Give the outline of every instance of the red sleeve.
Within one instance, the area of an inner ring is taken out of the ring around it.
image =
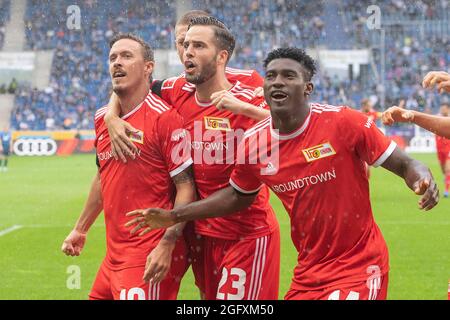
[[[248,194],[252,194],[258,191],[263,185],[261,181],[255,177],[255,176],[252,172],[251,168],[247,161],[244,161],[244,163],[237,162],[234,168],[229,181],[231,186],[241,193]],[[246,142],[249,140],[245,140],[239,145],[238,150],[245,150],[246,154],[244,159],[249,159],[248,155],[249,155],[248,149],[249,145]]]
[[[264,97],[259,97],[255,96],[249,103],[259,108],[266,109],[266,110],[270,110],[270,109]]]
[[[102,107],[97,110],[94,116],[94,124],[95,136],[94,147],[97,148],[98,138],[99,129],[101,124],[104,120],[103,119],[107,111],[107,105]]]
[[[264,79],[255,69],[252,74],[251,86],[255,87],[255,88],[259,87],[263,87],[264,81]]]
[[[177,86],[176,86],[178,78],[180,77],[174,77],[166,79],[162,83],[160,93],[161,93],[160,97],[167,103],[170,105],[173,105],[174,98],[176,95]]]
[[[161,153],[167,165],[167,169],[171,177],[173,177],[180,173],[187,168],[193,163],[191,156],[190,145],[190,135],[188,131],[184,129],[184,123],[183,119],[176,110],[173,109],[162,114],[159,119],[155,134],[158,134],[159,138]]]
[[[360,158],[370,165],[376,167],[382,165],[387,158],[392,154],[396,147],[396,143],[387,137],[379,130],[374,122],[365,115],[358,111],[345,107],[342,111],[343,113],[345,124],[342,128],[346,130],[349,141],[353,141],[352,145]]]

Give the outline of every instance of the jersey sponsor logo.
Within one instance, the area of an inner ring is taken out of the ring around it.
[[[333,170],[318,174],[309,176],[291,181],[285,183],[271,186],[271,189],[277,193],[282,193],[301,189],[309,186],[318,184],[319,183],[323,183],[337,178],[335,170]]]
[[[138,130],[137,132],[130,132],[128,133],[128,137],[129,137],[131,141],[136,142],[142,144],[144,143],[144,133],[142,131]]]
[[[108,150],[108,151],[97,153],[97,158],[98,156],[99,161],[106,161],[113,158],[114,156],[112,150]],[[130,153],[136,157],[141,157],[141,152],[143,152],[139,149],[136,151]]]
[[[369,117],[365,125],[366,128],[370,129],[373,123],[374,123],[372,118],[370,117]]]
[[[228,118],[206,117],[204,117],[205,127],[207,129],[214,130],[227,131],[231,131],[231,127],[230,122]]]
[[[307,149],[303,149],[302,151],[307,161],[310,162],[323,158],[331,156],[336,154],[336,153],[331,144],[331,143],[328,142],[323,144],[312,147]]]
[[[14,143],[13,148],[15,154],[19,156],[50,156],[55,154],[57,150],[57,144],[53,139],[45,138],[43,139],[19,139]]]
[[[216,151],[229,150],[229,146],[227,142],[210,142],[198,141],[194,141],[190,143],[190,145],[192,150],[199,150]]]
[[[179,129],[181,130],[177,130],[172,134],[171,138],[171,141],[176,142],[180,141],[179,140],[184,138],[187,137],[187,131],[184,129]]]
[[[267,105],[266,101],[264,101],[256,107],[261,108],[263,108],[264,109]]]

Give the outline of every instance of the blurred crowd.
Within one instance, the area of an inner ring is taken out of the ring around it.
[[[265,0],[239,1],[205,0],[194,1],[195,9],[201,9],[208,8],[210,13],[225,23],[237,37],[237,46],[232,63],[233,67],[248,69],[256,69],[262,73],[262,61],[267,53],[275,47],[288,46],[294,44],[301,47],[314,47],[323,43],[325,28],[325,24],[322,16],[323,8],[323,1],[311,1],[281,0],[269,1]]]
[[[162,0],[121,2],[113,0],[85,0],[79,4],[82,13],[81,30],[68,30],[66,26],[66,10],[73,0],[52,1],[28,0],[25,22],[28,50],[55,49],[49,87],[41,92],[25,84],[19,84],[16,91],[16,101],[11,120],[12,126],[19,129],[92,129],[94,111],[109,99],[110,81],[107,68],[108,40],[117,32],[136,32],[156,48],[164,49],[173,48],[173,29],[176,19],[176,2]],[[437,108],[443,97],[421,90],[420,81],[429,70],[450,70],[450,42],[448,37],[437,36],[431,33],[421,37],[412,29],[399,25],[386,34],[386,86],[382,87],[379,80],[369,72],[365,72],[365,78],[359,77],[343,79],[328,75],[326,70],[320,70],[314,80],[315,90],[312,100],[339,105],[346,104],[358,109],[362,100],[367,97],[378,110],[401,102],[408,108],[431,112]],[[268,0],[231,1],[213,0],[195,0],[194,9],[206,9],[228,25],[237,38],[237,47],[230,66],[238,68],[253,68],[262,73],[262,59],[272,48],[283,46],[296,46],[304,48],[327,48],[326,34],[328,15],[336,13],[325,10],[326,1]],[[366,48],[373,51],[374,65],[381,66],[380,53],[368,34],[365,25],[367,3],[355,0],[339,2],[339,16],[343,24],[342,41],[347,49]],[[383,0],[375,2],[390,19],[409,21],[424,19],[449,19],[447,1],[429,1]],[[381,105],[380,97],[384,91],[386,99],[385,105]]]
[[[11,1],[9,0],[0,0],[0,50],[3,48],[5,36],[6,28],[6,23],[9,21],[10,17],[10,7]]]
[[[36,50],[55,49],[49,86],[42,91],[31,88],[29,84],[21,84],[17,90],[15,105],[11,119],[12,126],[19,129],[92,129],[94,111],[109,99],[110,83],[107,61],[109,49],[109,39],[118,32],[135,32],[148,41],[156,48],[168,49],[170,45],[176,10],[172,1],[161,0],[124,2],[113,0],[104,0],[100,1],[88,0],[78,2],[81,14],[80,29],[68,30],[66,23],[67,17],[66,8],[73,4],[72,0],[47,1],[37,0],[28,0],[25,18],[27,46],[27,50]]]
[[[422,77],[428,72],[434,70],[450,71],[450,37],[448,25],[450,17],[450,8],[448,0],[416,0],[412,1],[400,0],[379,0],[374,2],[380,9],[382,20],[389,27],[384,27],[385,37],[384,45],[385,49],[385,88],[381,87],[378,79],[372,77],[363,87],[361,81],[346,82],[340,83],[337,89],[329,96],[342,98],[343,102],[352,105],[358,104],[361,99],[361,93],[364,92],[366,96],[371,96],[377,107],[381,110],[395,104],[402,104],[407,108],[427,112],[436,112],[439,107],[440,103],[448,100],[448,96],[438,96],[431,92],[423,90],[420,85]],[[366,23],[367,15],[360,14],[366,12],[367,3],[363,1],[350,0],[341,2],[340,14],[345,22],[344,34],[348,42],[349,47],[354,49],[369,48],[372,53],[374,65],[379,66],[377,72],[381,72],[381,31],[367,29]],[[386,99],[384,107],[379,104],[383,89]],[[443,25],[447,30],[442,31]],[[425,22],[422,26],[418,22]]]

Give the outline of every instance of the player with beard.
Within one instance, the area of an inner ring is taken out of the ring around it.
[[[167,227],[181,221],[227,216],[252,204],[259,190],[266,185],[280,198],[291,219],[291,238],[298,252],[298,264],[294,271],[293,281],[285,299],[371,300],[386,299],[389,267],[387,246],[372,214],[368,180],[365,174],[365,162],[375,166],[381,166],[403,178],[409,188],[422,197],[419,202],[419,209],[430,210],[438,203],[438,190],[429,169],[419,162],[409,157],[391,141],[363,114],[350,108],[312,103],[308,101],[313,89],[312,79],[316,70],[314,60],[299,48],[281,48],[270,52],[264,63],[266,70],[264,89],[266,99],[270,106],[271,116],[247,131],[240,148],[245,151],[245,160],[235,166],[228,186],[205,199],[171,210],[157,208],[133,211],[126,215],[133,217],[126,226],[135,226],[131,232],[137,232],[146,221],[146,227],[155,228]],[[255,139],[266,139],[268,152],[274,152],[279,158],[279,162],[270,166],[272,174],[267,173],[268,163],[261,161],[257,144],[251,142]]]
[[[133,158],[136,150],[134,145],[129,138],[130,133],[135,131],[132,125],[122,120],[118,117],[119,111],[118,107],[109,109],[105,117],[105,119],[111,139],[112,149],[115,157],[120,159],[126,163],[128,157]],[[206,11],[198,10],[192,10],[185,13],[177,22],[175,26],[175,46],[181,63],[184,65],[184,41],[191,19],[199,17],[206,17],[210,16]],[[255,93],[260,93],[263,82],[263,78],[254,70],[247,70],[232,68],[227,66],[225,70],[226,76],[229,82],[234,84],[238,81],[243,84],[256,88]],[[253,113],[253,108],[251,108],[244,102],[226,95],[222,99],[221,107],[226,109],[236,114],[242,114],[257,120],[269,116],[269,112],[264,113]],[[152,91],[159,96],[161,95],[161,86],[164,80],[152,80]],[[110,105],[114,104],[113,100]],[[114,94],[112,99],[115,99]]]
[[[107,114],[105,117],[111,139],[112,148],[116,157],[126,161],[125,154],[133,159],[134,150],[134,146],[129,139],[129,134],[135,130],[130,124],[123,121],[118,117],[119,107],[117,100],[113,94],[110,102]],[[229,111],[243,119],[248,116],[249,123],[253,123],[251,119],[260,120],[270,115],[267,109],[256,108],[243,99],[238,99],[235,95],[223,90],[213,96],[216,102],[215,107]],[[200,290],[200,294],[203,299],[206,286],[204,286],[203,240],[200,234],[195,234],[193,224],[188,224],[185,229],[186,237],[190,249],[192,266],[196,284]],[[252,86],[245,91],[253,95],[250,91],[262,86],[263,82],[263,78],[254,70],[242,70],[226,67],[224,72],[229,83]],[[189,23],[192,19],[209,16],[206,12],[194,10],[186,13],[177,23],[175,28],[177,52],[182,63],[184,63],[184,39],[188,30]],[[166,101],[173,105],[177,105],[177,102],[172,101],[172,94],[166,94],[170,91],[162,88],[163,83],[167,86],[173,81],[185,78],[185,72],[179,76],[162,81],[156,80],[152,82],[152,89],[154,93],[159,95]],[[152,274],[146,275],[151,278]],[[213,70],[209,71],[205,72],[216,72]]]
[[[267,113],[265,99],[255,96],[254,89],[237,82],[233,84],[228,81],[225,71],[235,45],[235,39],[223,23],[212,17],[200,17],[192,19],[185,38],[184,48],[185,75],[169,79],[162,84],[161,93],[163,100],[172,102],[174,107],[185,119],[186,127],[191,134],[192,140],[191,144],[194,161],[194,177],[200,198],[205,198],[226,186],[234,166],[237,144],[237,136],[230,133],[246,130],[257,122],[245,115],[237,114],[220,107],[224,97],[244,102],[252,108],[249,112],[263,115]],[[238,212],[234,216],[195,222],[195,232],[202,236],[203,242],[202,262],[204,267],[201,273],[196,272],[196,278],[200,288],[204,290],[206,299],[221,299],[225,300],[238,299],[277,299],[279,278],[279,229],[273,209],[269,206],[269,193],[265,186],[258,193],[253,204],[248,208]],[[211,161],[205,160],[211,154],[217,156]]]

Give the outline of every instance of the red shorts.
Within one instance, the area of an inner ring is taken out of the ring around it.
[[[184,235],[185,239],[189,252],[189,262],[191,265],[195,280],[195,284],[203,294],[205,292],[204,275],[204,258],[203,260],[204,252],[204,245],[203,236],[195,233],[195,226],[194,222],[188,222],[185,227],[184,231]]]
[[[171,267],[164,280],[156,284],[150,284],[143,281],[145,266],[141,266],[117,270],[113,270],[109,268],[104,260],[98,272],[89,296],[90,300],[175,300],[177,297],[182,277],[183,277],[189,266],[187,259],[180,259],[177,257],[187,257],[187,250],[184,241],[179,241],[174,249]]]
[[[334,285],[330,287],[319,290],[302,291],[298,290],[290,289],[285,296],[285,300],[386,300],[387,296],[388,280],[388,275],[387,273],[383,275],[375,278],[368,279],[367,281],[340,285]]]
[[[280,234],[278,229],[272,233],[266,236],[255,239],[243,240],[226,240],[204,236],[205,282],[205,296],[207,300],[277,300],[279,287],[280,255]]]
[[[437,153],[439,161],[442,167],[443,166],[444,166],[447,161],[450,161],[450,151],[441,151]]]

